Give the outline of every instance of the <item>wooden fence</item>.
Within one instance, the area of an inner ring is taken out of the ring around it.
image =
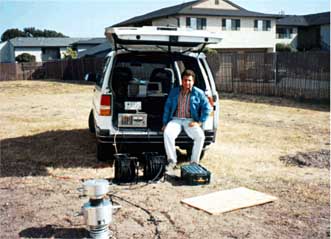
[[[86,58],[82,59],[69,60],[53,61],[44,62],[26,63],[21,63],[17,64],[13,63],[0,63],[0,81],[7,80],[27,80],[48,79],[71,80],[83,80],[85,75],[86,74],[92,72],[100,72],[102,68],[104,59],[100,58]]]
[[[330,56],[328,52],[311,52],[307,53],[299,52],[294,53],[257,53],[235,54],[208,54],[207,59],[213,72],[218,90],[222,92],[251,94],[258,95],[282,96],[309,99],[324,100],[330,99]]]
[[[240,93],[258,95],[281,96],[320,100],[330,100],[330,56],[328,52],[314,52],[303,53],[299,52],[297,53],[254,53],[236,54],[220,53],[207,55],[207,59],[214,75],[218,92]],[[0,80],[21,80],[44,79],[77,80],[83,80],[85,74],[91,72],[100,72],[103,65],[103,59],[99,58],[84,58],[86,59],[67,60],[38,63],[24,63],[20,64],[10,63],[0,63]]]

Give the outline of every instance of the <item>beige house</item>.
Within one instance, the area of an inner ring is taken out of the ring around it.
[[[197,0],[165,8],[132,18],[114,25],[112,27],[121,26],[171,26],[189,28],[189,29],[206,30],[219,33],[223,36],[223,41],[219,44],[211,46],[222,52],[274,52],[276,43],[276,20],[281,16],[249,11],[227,0]]]

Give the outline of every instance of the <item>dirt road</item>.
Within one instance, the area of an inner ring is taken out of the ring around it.
[[[201,186],[186,186],[177,181],[168,181],[155,184],[112,185],[113,200],[123,206],[114,216],[112,227],[114,238],[276,238],[330,238],[329,168],[318,167],[300,167],[286,164],[279,158],[297,153],[318,152],[323,149],[328,151],[330,146],[329,131],[329,107],[276,98],[222,95],[220,102],[221,110],[217,142],[206,154],[202,163],[213,173],[211,185]],[[76,190],[81,184],[81,180],[92,178],[113,178],[113,169],[106,164],[97,163],[95,157],[95,138],[87,131],[87,119],[90,107],[93,86],[75,83],[31,81],[14,81],[12,82],[0,82],[1,161],[0,194],[0,238],[84,238],[88,236],[82,217],[74,217],[87,198],[80,198]],[[278,200],[272,203],[213,216],[180,203],[180,199],[237,187],[246,187],[276,196]]]

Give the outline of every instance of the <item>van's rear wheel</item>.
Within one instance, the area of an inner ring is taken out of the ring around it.
[[[101,162],[106,162],[111,164],[112,165],[114,161],[113,154],[114,156],[115,151],[114,146],[110,144],[103,144],[98,142],[97,145],[97,160]]]
[[[88,124],[89,130],[91,133],[95,133],[95,126],[94,119],[93,110],[91,110],[89,115]]]

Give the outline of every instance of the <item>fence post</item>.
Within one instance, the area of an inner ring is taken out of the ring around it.
[[[231,75],[231,80],[230,78],[231,82],[231,93],[235,92],[234,91],[234,82],[235,70],[236,64],[235,66],[236,62],[234,58],[235,58],[235,57],[234,53],[231,53],[231,60],[232,62],[231,67],[232,65],[231,70],[232,70]]]
[[[81,67],[82,72],[81,70],[81,75],[79,80],[83,80],[85,75],[85,71],[84,66],[83,58],[81,58],[79,59]]]
[[[25,74],[24,67],[24,63],[20,63],[21,68],[23,75],[23,80],[25,80]]]
[[[273,58],[274,64],[274,77],[275,85],[277,85],[278,77],[278,71],[277,56],[277,52],[275,52],[274,55],[274,60]]]
[[[71,80],[73,80],[74,69],[73,65],[73,61],[74,60],[70,59],[71,73]]]
[[[63,80],[63,61],[61,58],[60,63],[61,72],[60,75],[61,73],[60,79]]]

